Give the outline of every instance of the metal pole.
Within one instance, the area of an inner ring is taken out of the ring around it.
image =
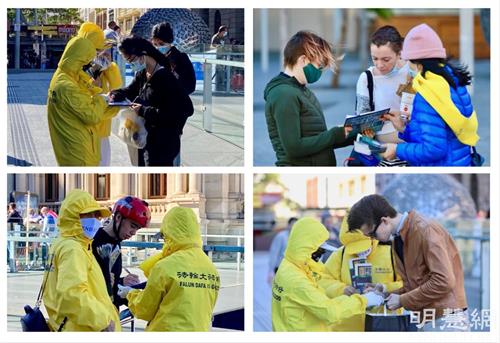
[[[288,35],[288,14],[286,9],[280,9],[279,12],[280,17],[279,22],[279,26],[280,48],[280,59],[279,64],[281,70],[281,65],[283,64],[284,58],[284,49],[289,38]]]
[[[30,201],[30,192],[28,189],[27,193],[27,197],[26,214],[26,236],[28,239],[29,235],[29,221]],[[29,243],[30,242],[26,241],[25,246],[25,264],[26,262],[25,268],[27,268],[29,264]]]
[[[237,271],[240,271],[241,256],[241,252],[237,252]],[[240,247],[241,245],[241,239],[239,236],[237,239],[237,246]]]
[[[225,72],[226,70],[226,76],[225,74],[226,80],[225,79],[226,86],[226,93],[230,94],[230,81],[231,77],[230,74],[231,70],[231,66],[224,66]],[[230,59],[229,55],[226,55],[225,58],[226,60]]]
[[[469,72],[474,76],[474,14],[473,9],[460,9],[459,15],[460,37],[460,62],[468,67]],[[474,90],[473,83],[467,87],[470,94],[472,95]]]
[[[16,9],[16,17],[15,22],[14,29],[16,33],[15,46],[15,69],[20,69],[20,39],[21,21],[21,17],[20,8]]]
[[[361,70],[365,70],[368,65],[368,18],[366,9],[360,9],[359,14],[360,21],[359,44],[360,42],[359,51],[359,56],[360,60]]]
[[[261,45],[261,69],[263,72],[267,72],[269,68],[269,34],[268,13],[268,9],[261,9],[261,39],[260,37]]]
[[[203,129],[211,134],[212,130],[212,65],[209,63],[204,63],[204,75],[203,98],[203,104],[202,108],[203,114]]]

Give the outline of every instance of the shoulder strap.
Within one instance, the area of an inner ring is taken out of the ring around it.
[[[370,70],[365,70],[365,73],[367,77],[367,86],[369,94],[369,100],[370,110],[372,111],[376,110],[375,109],[373,98],[373,93],[374,87],[373,76]]]
[[[53,264],[54,254],[52,254],[50,261],[50,263],[48,269],[46,268],[44,272],[44,276],[43,281],[38,294],[36,304],[35,302],[35,307],[40,307],[42,300],[44,289],[45,288],[48,277],[48,271],[49,273],[51,269]]]
[[[393,281],[396,282],[396,273],[394,265],[393,249],[391,244],[390,249],[390,255],[392,256],[390,256],[392,268],[393,274]]]
[[[345,245],[344,247],[343,245],[342,250],[340,265],[340,274],[339,281],[341,278],[342,272],[343,262],[345,251]]]

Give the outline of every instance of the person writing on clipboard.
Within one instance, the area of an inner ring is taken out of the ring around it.
[[[117,309],[123,304],[128,303],[117,295],[118,289],[118,285],[131,286],[138,284],[140,281],[138,276],[130,273],[125,269],[128,274],[121,279],[122,267],[121,242],[135,235],[140,228],[148,227],[151,217],[150,211],[147,203],[141,199],[131,196],[125,196],[117,201],[114,205],[112,218],[107,225],[99,229],[96,234],[92,243],[92,251],[102,271],[106,284],[108,293]]]
[[[145,125],[148,133],[146,146],[139,150],[138,162],[139,166],[173,166],[173,162],[180,149],[180,134],[185,123],[185,118],[191,115],[194,111],[192,102],[179,81],[172,73],[170,69],[164,67],[169,65],[166,57],[147,40],[136,36],[130,36],[122,41],[118,48],[124,58],[136,73],[131,83],[126,87],[110,92],[110,101],[119,102],[126,99],[133,100],[130,106],[137,114],[145,119]]]

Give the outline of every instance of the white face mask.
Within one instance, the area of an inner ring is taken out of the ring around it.
[[[370,254],[372,249],[370,246],[370,248],[364,251],[358,253],[358,257],[363,258],[367,258]]]
[[[99,220],[95,218],[83,218],[79,220],[83,229],[83,233],[87,238],[92,239],[93,239],[95,235],[101,226],[101,224]]]

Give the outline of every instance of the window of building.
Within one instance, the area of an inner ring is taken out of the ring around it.
[[[95,174],[94,179],[94,193],[96,200],[109,200],[110,198],[110,174]]]
[[[59,188],[58,175],[56,174],[46,174],[45,177],[45,201],[50,202],[55,202],[59,200],[59,193],[58,195]]]
[[[355,192],[355,181],[353,180],[349,180],[348,185],[348,193],[349,197],[353,197]]]
[[[165,174],[151,174],[149,175],[148,176],[148,197],[151,198],[158,198],[165,197],[167,194],[167,175]]]

